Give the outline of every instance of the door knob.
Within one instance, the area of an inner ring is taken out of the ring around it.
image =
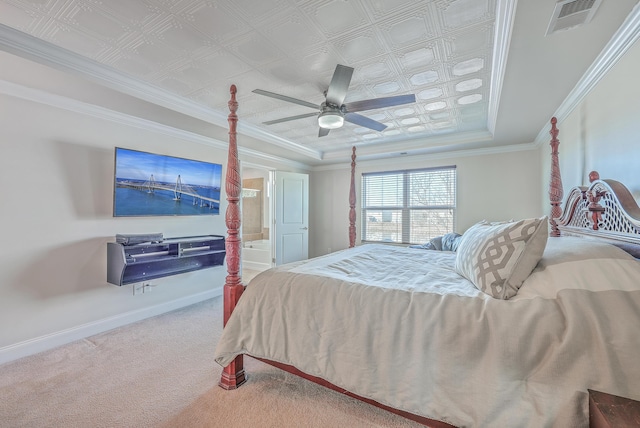
[[[308,227],[304,227],[302,228],[300,229],[302,230],[308,230]]]

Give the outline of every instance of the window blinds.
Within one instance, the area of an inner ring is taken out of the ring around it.
[[[405,243],[424,243],[435,237],[455,230],[456,190],[456,166],[427,169],[410,170],[363,174],[361,191],[362,227],[362,241]]]

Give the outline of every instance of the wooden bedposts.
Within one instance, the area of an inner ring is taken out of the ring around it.
[[[551,166],[549,190],[549,194],[551,209],[549,220],[551,229],[549,235],[553,237],[560,237],[560,232],[556,220],[558,218],[562,215],[562,210],[560,206],[562,202],[563,194],[563,190],[558,155],[558,147],[560,142],[557,137],[559,132],[556,126],[557,120],[556,116],[551,118],[551,128],[550,132],[551,138],[550,144],[552,149],[551,156]]]
[[[354,146],[352,147],[351,178],[350,184],[349,203],[350,207],[349,214],[349,248],[355,247],[356,233],[356,226],[355,228],[356,215],[355,206],[356,202],[355,185],[356,147]]]
[[[228,103],[230,112],[228,116],[229,130],[229,142],[226,181],[225,186],[228,204],[225,218],[227,229],[226,248],[227,268],[228,274],[225,282],[223,294],[224,298],[224,324],[225,326],[244,289],[239,272],[241,249],[241,242],[239,234],[241,219],[240,215],[239,202],[241,190],[241,184],[236,135],[236,130],[238,118],[236,114],[238,104],[236,100],[236,94],[237,90],[235,85],[230,86],[231,99]],[[223,370],[219,386],[227,390],[235,389],[247,381],[243,367],[243,355],[239,355],[227,366]]]

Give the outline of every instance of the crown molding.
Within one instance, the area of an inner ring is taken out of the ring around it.
[[[446,159],[457,159],[459,158],[501,154],[515,152],[537,150],[539,146],[535,143],[528,143],[524,144],[517,144],[505,146],[499,146],[488,148],[464,149],[439,152],[424,153],[408,156],[397,156],[393,158],[394,169],[397,169],[397,165]],[[374,167],[385,168],[390,166],[389,158],[367,158],[356,153],[356,160],[357,166],[364,167]],[[324,171],[350,169],[351,158],[347,162],[346,158],[343,163],[336,163],[328,165],[321,165],[312,167],[310,171],[317,172]]]
[[[636,4],[622,25],[616,32],[576,85],[555,112],[553,116],[557,118],[560,123],[566,119],[570,113],[578,107],[581,102],[637,40],[640,36],[640,4]],[[535,140],[538,145],[549,141],[549,127],[545,126],[538,134]]]
[[[517,0],[498,0],[496,7],[496,22],[494,46],[488,110],[487,128],[493,136],[495,133],[495,128],[497,121],[501,94],[507,63],[509,49],[515,18],[517,6]]]
[[[265,141],[277,146],[299,153],[316,160],[322,160],[324,157],[324,152],[308,148],[258,128],[252,125],[249,125],[243,122],[239,122],[237,129],[238,133],[250,137]]]
[[[127,75],[103,64],[2,24],[0,24],[0,49],[13,54],[89,80],[95,83],[140,99],[204,121],[224,128],[228,127],[227,116],[217,111],[183,97],[171,93],[163,89]],[[323,153],[273,135],[253,125],[244,124],[238,128],[238,132],[287,149],[316,160],[323,159]]]
[[[239,147],[238,150],[240,157],[241,162],[243,156],[250,156],[254,158],[258,159],[262,161],[268,161],[279,164],[279,165],[286,166],[300,170],[309,170],[310,166],[307,164],[283,158],[273,155],[268,154],[255,150],[247,148]],[[275,168],[265,167],[261,165],[249,162],[244,162],[245,165],[250,165],[259,166],[266,169],[277,169]],[[225,143],[225,149],[228,147]]]
[[[399,140],[391,152],[388,145],[358,147],[356,143],[356,146],[360,150],[359,157],[369,159],[396,157],[403,156],[404,151],[412,155],[427,153],[432,153],[440,150],[444,147],[448,147],[444,150],[451,150],[451,144],[468,144],[484,142],[492,139],[492,134],[486,131],[478,131],[462,133],[446,134],[440,136],[427,138],[423,137],[414,138],[410,140]],[[346,147],[342,150],[337,150],[329,152],[325,152],[324,161],[345,162],[351,157],[351,147]]]
[[[33,102],[116,123],[149,131],[176,138],[224,150],[228,150],[228,142],[223,141],[166,125],[156,122],[80,101],[3,80],[0,80],[0,93]],[[263,153],[249,148],[239,147],[239,155],[253,157],[265,161],[273,162],[294,168],[305,169],[310,167],[306,164]]]
[[[85,78],[93,82],[117,91],[191,116],[219,126],[227,126],[227,117],[213,110],[192,102],[182,97],[173,95],[162,89],[126,75],[110,67],[43,40],[4,25],[0,23],[0,47],[8,52],[74,75]]]

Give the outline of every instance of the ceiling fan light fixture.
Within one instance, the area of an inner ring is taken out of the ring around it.
[[[330,129],[336,129],[342,127],[344,123],[344,116],[338,111],[326,111],[321,113],[318,117],[318,124],[321,128]]]
[[[380,132],[384,131],[389,126],[375,119],[360,114],[356,112],[385,108],[400,105],[415,103],[416,99],[414,94],[401,95],[355,101],[344,104],[353,71],[353,68],[338,64],[335,70],[328,88],[324,91],[325,101],[319,105],[287,96],[259,89],[252,90],[254,93],[315,109],[319,108],[320,112],[302,114],[264,122],[265,125],[269,125],[316,116],[319,128],[318,137],[328,136],[330,130],[343,127],[345,120],[360,127]],[[379,113],[373,116],[383,120],[387,115]],[[412,114],[414,109],[408,109]]]

